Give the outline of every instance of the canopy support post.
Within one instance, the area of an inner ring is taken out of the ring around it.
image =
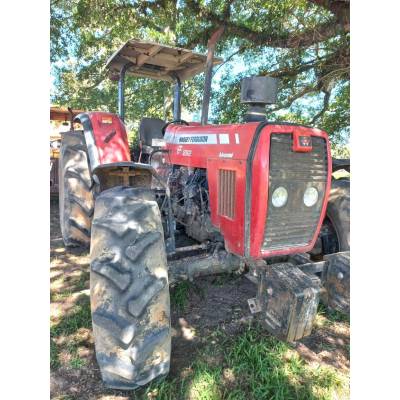
[[[211,93],[211,86],[213,63],[214,53],[216,44],[220,38],[224,31],[225,27],[221,26],[211,37],[208,42],[208,50],[206,62],[205,80],[204,87],[202,109],[201,120],[201,124],[203,125],[207,124],[208,119],[209,105]]]
[[[173,107],[173,120],[178,121],[181,119],[181,81],[179,77],[175,74],[174,78],[175,78],[174,94]]]
[[[118,84],[118,113],[120,118],[124,123],[125,111],[125,102],[124,87],[126,71],[131,67],[134,65],[131,61],[123,66],[120,72],[120,74]]]

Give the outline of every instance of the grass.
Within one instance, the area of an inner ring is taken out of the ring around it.
[[[82,272],[78,279],[74,285],[74,291],[80,291],[84,290],[88,288],[88,282],[90,278],[90,274],[89,271],[82,271]]]
[[[90,275],[89,271],[82,271],[78,278],[74,277],[69,279],[62,276],[57,279],[57,281],[63,283],[65,288],[62,290],[50,290],[50,302],[58,302],[62,301],[66,299],[75,293],[86,289],[89,287],[89,283]]]
[[[145,391],[134,393],[132,399],[154,399],[161,400],[180,399],[203,400],[248,400],[252,399],[297,400],[319,400],[330,399],[341,395],[347,390],[343,377],[330,367],[311,367],[288,345],[266,334],[259,326],[250,326],[233,338],[226,338],[226,334],[219,332],[213,336],[217,340],[206,348],[196,354],[193,361],[188,369],[189,373],[182,378],[168,379],[158,383],[152,383]]]
[[[77,369],[81,368],[86,364],[85,360],[79,357],[78,352],[79,346],[82,345],[82,341],[76,333],[82,328],[91,329],[91,321],[90,300],[88,295],[82,295],[77,299],[76,303],[69,312],[62,317],[57,323],[53,323],[50,329],[50,366],[52,370],[59,368],[61,365],[59,357],[61,351],[65,349],[71,357],[68,363],[68,367]],[[55,342],[61,338],[65,339],[62,347]]]
[[[133,392],[124,392],[123,395],[135,400],[248,400],[256,399],[277,400],[313,400],[344,399],[348,398],[348,379],[332,367],[315,367],[304,361],[292,347],[269,336],[256,323],[241,329],[235,336],[227,336],[223,330],[216,330],[200,339],[203,344],[195,351],[191,351],[184,366],[173,366],[174,371],[165,378],[154,381],[141,390]],[[71,308],[57,319],[52,321],[50,343],[50,366],[53,371],[61,367],[73,369],[87,369],[92,368],[90,361],[82,350],[88,350],[93,354],[93,344],[88,342],[88,333],[83,331],[91,328],[90,300],[88,296],[80,292],[88,287],[89,272],[82,268],[81,274],[69,277],[65,276],[55,279],[55,288],[51,295],[52,301],[63,303],[71,302]],[[186,309],[193,293],[204,296],[199,284],[184,281],[171,288],[171,306],[182,311]],[[326,325],[337,323],[348,323],[349,319],[345,314],[330,311],[320,304],[318,314]],[[212,281],[212,285],[221,286],[235,280],[236,275],[217,275]],[[70,400],[74,398],[83,398],[75,395],[56,396],[54,400]],[[172,361],[174,364],[174,352],[172,348]],[[111,391],[105,391],[106,398]],[[99,386],[101,381],[96,381]]]
[[[129,394],[132,400],[178,400],[182,399],[199,400],[242,400],[263,399],[286,400],[326,400],[336,398],[347,398],[348,392],[347,381],[341,374],[331,367],[314,367],[308,364],[290,346],[268,335],[257,324],[246,326],[234,337],[227,336],[222,330],[216,330],[208,337],[202,339],[207,345],[190,356],[192,360],[180,372],[182,376],[169,376],[161,380],[154,381],[144,389]],[[51,326],[50,356],[51,369],[57,369],[61,365],[59,357],[61,351],[67,352],[70,356],[67,364],[68,368],[76,369],[85,368],[86,360],[79,357],[78,351],[80,344],[77,332],[82,328],[91,329],[90,301],[88,296],[82,294],[70,310]],[[196,285],[185,280],[171,290],[171,301],[175,307],[186,308],[192,290],[200,291]],[[318,313],[330,323],[348,321],[348,317],[342,313],[332,312],[320,304]],[[62,337],[66,338],[61,346],[55,342]]]
[[[78,329],[83,328],[91,328],[91,321],[90,300],[89,296],[85,295],[81,295],[77,300],[76,304],[75,304],[70,312],[62,317],[59,322],[55,323],[51,327],[50,331],[51,337],[54,337],[62,335],[66,336],[75,333]]]
[[[186,308],[188,301],[189,297],[189,293],[192,285],[191,282],[187,281],[183,281],[178,283],[175,287],[171,289],[170,294],[171,305],[176,308],[180,310],[184,310]]]
[[[165,379],[153,382],[144,389],[130,394],[132,399],[177,400],[181,399],[200,400],[249,400],[253,399],[296,400],[326,400],[334,398],[346,398],[348,390],[345,378],[332,367],[313,367],[308,364],[288,345],[268,335],[257,325],[252,324],[233,337],[227,337],[223,331],[214,331],[211,336],[203,339],[208,345],[191,356],[193,360],[181,373],[180,377],[170,375]],[[79,369],[85,367],[87,361],[79,357],[78,350],[81,344],[76,333],[82,328],[91,329],[90,298],[83,293],[78,298],[72,308],[55,323],[51,327],[50,350],[50,365],[53,370],[61,366],[59,354],[65,350],[70,356],[67,364],[68,368]],[[202,294],[199,287],[188,281],[182,281],[171,290],[171,305],[183,310],[187,307],[192,290]],[[339,312],[329,310],[320,303],[318,313],[327,324],[349,321],[348,316]],[[87,277],[82,277],[77,281],[86,287]],[[57,344],[57,340],[62,337],[66,338],[62,345]],[[213,284],[224,284],[218,281]],[[81,290],[79,283],[77,291]]]
[[[185,280],[178,283],[172,288],[170,290],[170,298],[172,307],[173,307],[183,312],[186,308],[189,300],[190,293],[194,291],[195,292],[202,297],[204,294],[201,288],[195,284],[189,281]]]
[[[318,314],[323,316],[327,318],[327,322],[330,323],[338,322],[343,323],[349,323],[350,319],[349,315],[346,314],[336,310],[332,310],[327,308],[321,301],[318,306]]]
[[[79,369],[86,365],[86,361],[78,356],[76,355],[75,354],[69,362],[69,366],[74,369]]]
[[[50,339],[50,365],[51,369],[56,369],[60,366],[59,357],[59,350],[57,345],[53,339],[51,337]]]

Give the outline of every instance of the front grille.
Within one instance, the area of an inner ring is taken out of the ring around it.
[[[236,172],[232,170],[219,169],[219,181],[218,204],[218,214],[232,219],[234,218],[235,204],[235,194],[236,176]]]
[[[304,246],[310,243],[317,228],[325,193],[328,167],[327,162],[327,152],[325,139],[317,137],[312,137],[312,151],[304,153],[292,151],[292,134],[271,134],[270,145],[269,195],[268,204],[268,210],[262,250],[273,250]],[[288,200],[285,206],[277,208],[272,205],[271,199],[273,191],[280,186],[284,186],[288,192]],[[317,203],[311,207],[304,206],[303,197],[306,188],[312,186],[318,190],[319,195]]]

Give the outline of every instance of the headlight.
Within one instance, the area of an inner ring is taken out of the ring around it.
[[[273,206],[278,208],[283,206],[286,204],[288,197],[288,193],[286,189],[283,187],[281,186],[274,190],[274,191],[272,195],[272,202]]]
[[[316,204],[318,200],[318,193],[317,189],[313,187],[310,187],[305,190],[303,198],[304,204],[308,207],[310,207]]]

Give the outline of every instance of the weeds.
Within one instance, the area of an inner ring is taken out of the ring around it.
[[[79,369],[86,365],[86,361],[78,356],[74,356],[69,362],[70,367],[75,369]]]
[[[330,323],[338,322],[343,323],[349,323],[350,321],[350,317],[346,314],[336,310],[332,310],[327,308],[321,301],[318,306],[318,314],[319,314],[326,317]]]
[[[74,290],[77,291],[81,291],[86,289],[89,288],[89,284],[90,274],[88,271],[83,271],[80,276],[76,283],[74,285]]]
[[[338,371],[330,367],[314,367],[306,363],[292,347],[271,337],[255,324],[239,331],[233,336],[229,336],[222,330],[215,330],[203,336],[201,342],[206,344],[187,355],[188,359],[184,369],[172,371],[167,377],[153,381],[143,389],[133,392],[124,394],[134,400],[248,400],[258,399],[291,400],[321,400],[337,398],[348,398],[348,382]],[[64,276],[53,279],[52,285],[51,300],[59,302],[74,302],[75,304],[51,326],[50,351],[50,365],[52,370],[57,369],[61,366],[74,369],[91,368],[89,359],[86,355],[92,356],[94,350],[92,342],[87,339],[91,336],[86,329],[91,329],[90,301],[88,296],[79,292],[88,288],[89,272],[83,266],[81,272],[70,277]],[[204,293],[200,285],[184,280],[171,289],[171,306],[183,311],[188,307],[191,295],[196,294],[203,297]],[[320,305],[318,312],[322,324],[347,323],[350,319],[342,313],[332,312]],[[232,283],[236,275],[217,275],[210,283],[219,286]],[[59,395],[55,400],[70,400],[81,396]],[[172,366],[174,362],[174,350],[172,350]],[[88,255],[81,251],[82,256]]]
[[[189,297],[191,292],[193,291],[202,297],[204,296],[203,290],[200,287],[189,281],[185,280],[178,283],[175,287],[171,288],[170,293],[171,302],[172,306],[181,311],[185,310],[188,303]]]
[[[78,298],[77,302],[70,312],[66,315],[57,323],[52,326],[50,330],[51,336],[52,337],[63,335],[67,336],[75,333],[78,329],[83,328],[91,328],[91,321],[90,300],[88,295],[82,295]]]
[[[68,314],[64,315],[59,322],[53,324],[50,329],[50,365],[51,369],[56,369],[60,367],[59,354],[61,350],[60,346],[57,345],[56,340],[61,337],[67,338],[65,347],[67,351],[72,357],[68,365],[73,368],[81,368],[86,362],[78,356],[79,341],[74,337],[79,329],[84,328],[91,329],[91,322],[90,301],[88,295],[81,295],[77,300],[77,302]]]
[[[59,350],[57,345],[52,338],[51,340],[50,338],[50,365],[51,369],[56,369],[60,366],[59,357],[58,359],[59,354]]]
[[[90,274],[88,271],[82,271],[78,278],[74,277],[69,279],[62,276],[56,280],[64,284],[62,290],[50,290],[50,302],[60,302],[71,296],[73,294],[89,288],[89,284]]]
[[[332,367],[311,367],[288,345],[268,335],[257,325],[246,329],[240,334],[234,338],[227,338],[222,331],[213,336],[218,338],[213,345],[208,346],[205,350],[199,351],[190,367],[191,373],[183,378],[167,379],[157,383],[152,382],[146,391],[135,394],[134,399],[155,399],[159,400],[180,399],[207,400],[240,400],[263,399],[288,400],[293,399],[305,400],[330,399],[346,389],[343,379]],[[209,357],[215,357],[218,353],[222,358],[222,362],[216,363],[208,361]]]

